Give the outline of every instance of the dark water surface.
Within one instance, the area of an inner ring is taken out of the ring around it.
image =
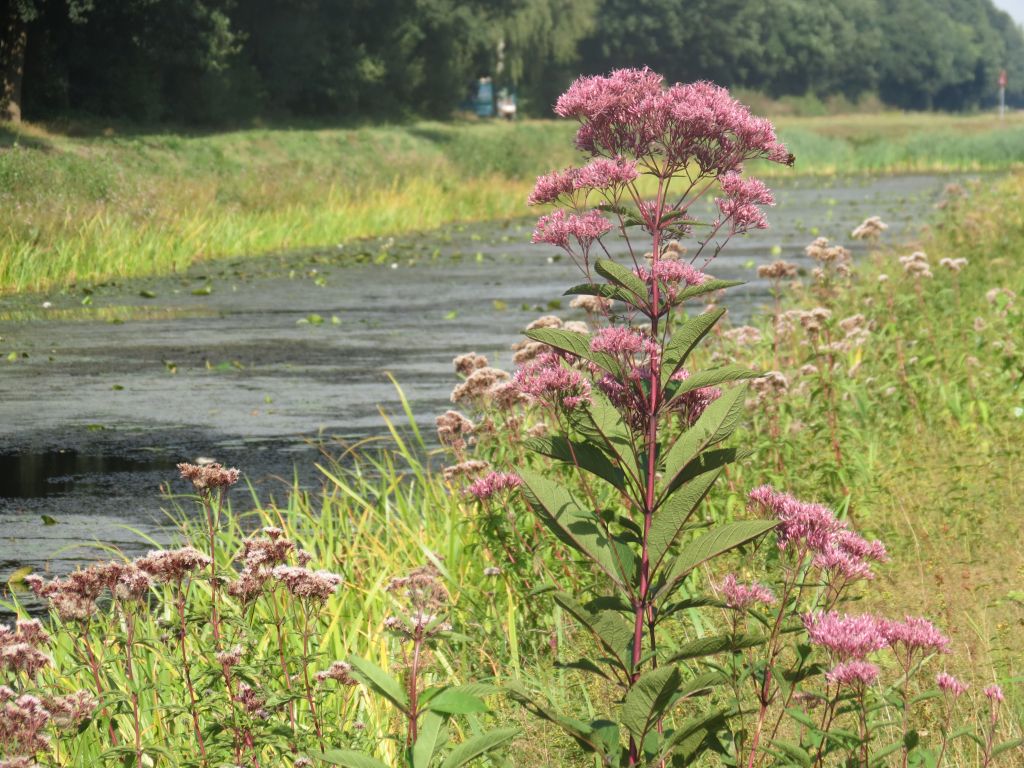
[[[200,265],[184,276],[132,281],[57,294],[0,298],[0,558],[0,584],[21,565],[61,574],[99,555],[98,546],[114,546],[132,554],[149,547],[143,536],[167,541],[162,483],[183,492],[174,464],[206,455],[238,468],[261,492],[282,495],[297,466],[301,483],[316,484],[316,448],[306,441],[326,434],[351,440],[383,430],[379,407],[398,413],[398,399],[386,374],[396,377],[422,423],[446,409],[454,381],[450,360],[469,350],[487,354],[499,366],[510,367],[509,346],[532,319],[551,312],[575,319],[575,310],[549,308],[579,276],[574,267],[545,247],[529,245],[532,220],[450,228],[421,236],[348,244],[319,251]],[[885,244],[907,243],[919,235],[950,177],[920,175],[832,181],[801,179],[776,186],[777,206],[769,212],[772,229],[733,241],[708,271],[717,277],[751,281],[731,293],[728,304],[734,322],[756,312],[767,297],[767,286],[756,279],[754,267],[780,257],[806,265],[802,248],[818,234],[850,246],[849,231],[869,215],[879,215],[890,224]],[[237,508],[253,504],[245,489],[232,491]]]

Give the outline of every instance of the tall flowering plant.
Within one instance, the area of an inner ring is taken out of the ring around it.
[[[562,591],[554,599],[594,636],[602,654],[572,664],[621,688],[620,717],[583,722],[560,715],[518,686],[513,694],[530,709],[561,726],[586,750],[598,754],[606,765],[664,764],[674,757],[689,762],[707,746],[725,714],[717,709],[674,729],[665,728],[664,717],[680,700],[706,691],[724,680],[717,672],[693,677],[681,663],[722,649],[689,647],[680,655],[658,644],[667,620],[693,604],[679,597],[679,588],[695,569],[717,556],[763,537],[778,521],[750,520],[705,527],[693,519],[698,506],[739,450],[722,446],[740,420],[746,387],[733,384],[758,375],[735,364],[698,372],[686,367],[691,354],[725,313],[720,308],[689,316],[686,303],[736,284],[711,278],[704,270],[733,235],[768,226],[762,207],[773,203],[771,192],[758,180],[741,176],[743,164],[755,158],[790,165],[793,159],[776,137],[769,120],[754,117],[722,88],[705,82],[669,87],[652,71],[631,69],[577,80],[557,102],[556,114],[579,121],[576,144],[590,162],[539,178],[528,202],[561,206],[539,219],[533,241],[562,248],[580,268],[586,281],[568,291],[601,322],[592,334],[559,328],[535,328],[526,334],[545,350],[518,370],[510,386],[549,412],[558,431],[530,442],[531,449],[572,469],[574,479],[546,469],[520,469],[521,494],[552,533],[595,567],[610,591],[586,602]],[[718,214],[710,221],[695,217],[694,202],[714,194]],[[611,257],[610,233],[620,236],[626,252],[624,263]],[[693,240],[692,252],[679,242]]]

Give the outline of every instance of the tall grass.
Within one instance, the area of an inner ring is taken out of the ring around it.
[[[261,129],[208,135],[124,134],[73,136],[34,126],[3,133],[6,150],[0,156],[0,197],[9,214],[0,233],[0,291],[19,291],[115,278],[180,272],[199,260],[337,243],[361,237],[427,230],[451,221],[496,219],[524,214],[523,201],[536,175],[571,162],[571,123],[525,120],[518,123],[417,124],[346,129]],[[883,114],[826,118],[788,118],[780,121],[781,134],[797,155],[797,172],[816,174],[1003,169],[1024,161],[1024,123],[1018,118]]]

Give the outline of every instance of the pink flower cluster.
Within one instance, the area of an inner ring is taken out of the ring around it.
[[[581,168],[568,168],[538,177],[534,187],[527,200],[529,205],[553,203],[560,200],[574,205],[580,202],[575,193],[593,190],[604,190],[618,188],[636,179],[638,175],[636,163],[623,157],[607,158],[601,157],[593,159],[588,165]]]
[[[582,150],[596,156],[664,157],[665,165],[659,172],[666,176],[693,162],[702,174],[722,174],[737,169],[741,163],[754,158],[763,158],[776,162],[792,164],[792,157],[778,140],[769,121],[752,116],[747,108],[731,98],[727,90],[708,82],[699,82],[665,88],[662,76],[646,69],[620,69],[607,76],[581,77],[556,102],[555,114],[581,121],[575,143]]]
[[[467,487],[466,493],[482,501],[490,499],[493,495],[519,487],[522,483],[522,479],[514,473],[492,472],[487,475],[475,481]]]
[[[633,355],[643,350],[648,343],[648,338],[641,333],[631,328],[618,326],[604,327],[595,332],[591,338],[590,343],[591,350],[595,352],[602,352],[612,355]]]
[[[939,672],[936,677],[936,683],[939,689],[945,693],[952,695],[955,698],[963,694],[967,690],[968,685],[962,682],[955,677],[945,672]]]
[[[885,648],[889,643],[882,630],[885,620],[870,614],[852,615],[840,615],[835,611],[807,614],[803,618],[805,628],[812,643],[825,647],[833,657],[843,661],[862,659],[869,653]]]
[[[830,683],[855,687],[861,687],[871,685],[877,680],[879,673],[879,668],[872,663],[860,660],[854,660],[839,664],[826,674],[826,678]]]
[[[47,583],[35,573],[24,580],[38,597],[47,599],[50,607],[65,621],[83,621],[89,619],[98,609],[96,602],[106,591],[117,601],[135,601],[143,599],[148,593],[152,583],[150,575],[133,562],[111,561],[92,565],[85,569],[73,572],[63,579],[55,579]]]
[[[296,598],[318,600],[322,601],[327,599],[335,593],[342,580],[338,575],[324,570],[313,571],[308,568],[284,565],[278,565],[272,571],[272,576],[284,585],[289,592]]]
[[[177,465],[182,478],[191,482],[197,491],[204,492],[217,488],[226,488],[237,483],[240,477],[240,471],[234,468],[228,469],[224,468],[218,463],[195,465],[187,463],[182,463]]]
[[[512,380],[512,384],[515,389],[532,400],[556,407],[562,407],[571,410],[590,402],[590,385],[580,372],[564,365],[561,357],[553,353],[545,353],[518,369]]]
[[[155,582],[162,582],[181,583],[185,578],[195,571],[209,566],[211,562],[210,558],[192,547],[186,547],[174,550],[151,551],[144,557],[136,560],[136,565],[152,577]]]
[[[950,639],[944,635],[930,622],[923,618],[906,616],[903,621],[884,620],[880,622],[880,630],[888,645],[894,649],[899,657],[901,651],[908,667],[910,657],[917,651],[946,653],[949,649]]]
[[[560,209],[539,218],[532,239],[532,243],[548,243],[567,250],[570,249],[570,237],[575,238],[583,252],[588,251],[591,245],[611,228],[611,222],[594,209],[582,215],[567,213]]]
[[[49,642],[50,637],[38,620],[18,620],[13,630],[8,626],[0,625],[0,672],[5,670],[15,673],[22,672],[32,678],[44,667],[50,663],[50,657],[40,649]]]
[[[873,578],[871,563],[887,561],[888,557],[883,544],[877,540],[869,542],[850,530],[846,522],[838,520],[832,511],[823,505],[801,501],[788,494],[777,492],[769,484],[753,489],[749,495],[749,505],[752,509],[780,520],[776,533],[780,549],[795,548],[799,555],[809,552],[814,556],[813,565],[830,574],[848,580]]]
[[[769,605],[775,602],[775,597],[771,590],[761,584],[753,584],[747,585],[737,582],[735,574],[729,574],[719,583],[718,588],[725,598],[727,607],[738,610],[744,610],[755,604]]]
[[[733,232],[740,233],[752,229],[765,229],[768,225],[765,213],[759,206],[764,205],[774,205],[774,197],[764,183],[754,178],[744,179],[739,173],[731,172],[720,177],[719,181],[725,197],[716,199],[716,204],[723,220],[729,221]]]
[[[0,744],[4,756],[30,756],[49,747],[49,740],[44,732],[51,719],[50,713],[38,697],[27,694],[18,695],[13,689],[0,684]]]

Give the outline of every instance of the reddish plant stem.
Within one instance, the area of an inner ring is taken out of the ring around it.
[[[183,667],[183,672],[190,698],[190,711],[194,729],[202,760],[204,766],[209,764],[205,744],[200,727],[197,708],[197,699],[190,671],[190,665],[186,646],[187,638],[187,628],[185,614],[185,592],[182,588],[178,594],[178,611],[180,631],[180,645]]]

